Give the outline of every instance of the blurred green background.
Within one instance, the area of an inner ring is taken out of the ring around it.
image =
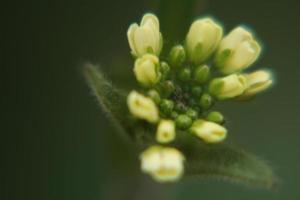
[[[300,104],[300,68],[298,63],[300,48],[300,37],[299,0],[253,0],[249,1],[233,0],[220,1],[212,0],[171,0],[155,1],[93,0],[52,1],[38,0],[1,2],[0,64],[1,118],[1,183],[1,199],[14,200],[31,199],[48,200],[144,199],[210,199],[266,200],[271,199],[300,199],[300,165],[299,155],[300,123],[299,112]],[[277,73],[277,83],[274,88],[251,103],[224,103],[220,109],[224,112],[228,120],[229,140],[267,160],[281,179],[281,184],[277,191],[272,192],[214,180],[188,180],[169,185],[156,185],[146,177],[137,179],[128,176],[120,159],[127,160],[124,148],[116,136],[114,130],[99,108],[95,99],[91,94],[82,75],[82,64],[87,61],[99,64],[116,85],[125,85],[130,82],[123,72],[131,72],[132,63],[125,33],[130,23],[139,20],[146,11],[152,11],[159,15],[162,23],[162,31],[166,38],[166,45],[182,41],[190,23],[197,16],[211,15],[223,23],[227,32],[238,24],[251,25],[264,45],[264,53],[254,67],[270,67]]]

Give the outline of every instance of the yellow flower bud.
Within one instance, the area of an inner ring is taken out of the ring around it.
[[[240,71],[248,67],[255,62],[261,52],[261,48],[257,41],[253,37],[251,33],[242,27],[238,27],[233,30],[226,36],[222,40],[220,44],[215,58],[216,64],[220,70],[224,74],[230,74],[235,72]]]
[[[159,29],[159,22],[158,18],[154,15],[149,13],[144,15],[141,21],[140,26],[136,23],[132,24],[129,28],[127,34],[128,39],[131,50],[133,55],[139,57],[147,53],[152,53],[156,55],[159,55],[161,51],[162,47],[162,37]]]
[[[217,143],[222,141],[226,138],[227,132],[227,130],[222,126],[216,123],[203,120],[199,119],[194,122],[190,130],[191,130],[192,133],[199,137],[203,140],[208,143]]]
[[[262,92],[269,88],[272,84],[273,83],[272,76],[271,72],[263,70],[259,70],[249,74],[244,74],[245,77],[247,81],[247,86],[245,91],[241,97],[242,98],[246,98],[251,97],[257,94],[258,93]]]
[[[221,39],[223,34],[223,28],[211,19],[209,18],[203,18],[205,19],[201,19],[197,20],[192,24],[186,37],[186,47],[187,53],[189,60],[193,62],[195,64],[199,64],[206,60],[214,51],[217,47]]]
[[[160,78],[159,67],[159,59],[154,55],[148,54],[146,54],[139,58],[135,61],[134,72],[137,79],[140,83],[146,86],[151,86],[158,82]]]
[[[159,118],[159,114],[158,109],[155,104],[152,100],[151,98],[147,97],[144,96],[135,91],[131,91],[129,95],[128,94],[127,102],[130,112],[136,117],[142,119],[143,119],[151,123],[153,123],[157,122]]]
[[[213,79],[210,83],[209,88],[210,93],[214,96],[221,100],[238,96],[242,94],[244,92],[246,84],[246,80],[244,76],[233,74],[232,75],[226,76],[227,77]]]
[[[156,181],[161,182],[172,182],[177,180],[180,179],[183,174],[184,170],[184,163],[183,163],[185,159],[182,153],[178,150],[174,148],[157,146],[152,146],[144,151],[141,155],[140,157],[141,161],[141,167],[142,171],[151,175]]]
[[[156,134],[156,140],[161,143],[167,143],[173,141],[175,138],[176,133],[175,130],[175,123],[171,120],[161,120],[158,126]]]

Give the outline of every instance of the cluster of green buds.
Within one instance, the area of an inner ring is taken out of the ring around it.
[[[183,175],[185,156],[177,149],[171,146],[176,139],[176,130],[182,130],[188,134],[192,134],[207,143],[220,143],[227,137],[227,130],[224,126],[224,117],[220,112],[213,110],[213,106],[219,101],[229,99],[237,99],[241,100],[248,99],[272,86],[272,74],[266,70],[261,70],[249,73],[242,72],[256,61],[261,51],[260,45],[249,31],[241,26],[236,28],[223,37],[223,28],[214,20],[210,18],[199,19],[193,22],[188,32],[183,45],[179,44],[172,47],[166,57],[160,57],[163,45],[163,40],[158,19],[155,15],[147,13],[143,17],[139,26],[135,23],[129,27],[127,35],[132,54],[135,58],[134,71],[135,77],[142,87],[137,91],[131,91],[128,96],[127,101],[130,112],[136,118],[144,120],[157,127],[155,135],[156,143],[141,153],[141,170],[149,174],[156,180],[161,182],[178,180]]]

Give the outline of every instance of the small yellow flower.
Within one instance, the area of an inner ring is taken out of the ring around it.
[[[235,97],[240,95],[244,92],[246,85],[246,81],[245,77],[240,75],[233,74],[222,78],[216,78],[211,81],[209,85],[209,90],[211,94],[219,99],[225,99]]]
[[[141,161],[141,167],[142,171],[151,175],[156,181],[161,182],[172,182],[177,180],[180,179],[183,174],[184,170],[184,163],[183,163],[185,159],[182,153],[178,150],[174,148],[157,146],[153,146],[143,151],[140,157]]]
[[[140,26],[136,23],[132,24],[129,28],[127,34],[128,39],[131,50],[133,55],[139,57],[147,53],[152,53],[156,55],[159,55],[161,51],[162,47],[162,37],[159,28],[159,22],[158,18],[154,15],[149,13],[144,15],[141,21]]]
[[[245,91],[241,97],[242,98],[252,97],[258,93],[262,92],[269,88],[272,84],[273,83],[272,76],[271,72],[264,70],[260,70],[249,74],[244,74],[244,75],[246,78],[247,86]]]
[[[158,126],[156,134],[156,140],[161,143],[166,143],[170,142],[174,140],[176,135],[175,128],[175,123],[171,120],[161,120]]]
[[[135,61],[134,72],[137,79],[140,83],[146,86],[150,86],[155,84],[159,81],[160,77],[159,70],[158,71],[159,65],[159,60],[156,55],[146,54],[139,58]]]
[[[131,91],[129,95],[128,94],[127,102],[130,112],[136,117],[142,119],[143,119],[151,123],[154,123],[158,121],[159,119],[159,114],[158,109],[152,99],[144,96],[135,91]]]
[[[226,138],[227,132],[227,130],[222,126],[216,123],[203,120],[199,119],[194,122],[190,130],[191,130],[191,132],[199,137],[208,143],[217,143],[222,141]]]
[[[186,46],[187,54],[190,60],[191,61],[196,64],[200,64],[201,63],[211,55],[217,47],[221,39],[223,34],[223,28],[211,19],[209,18],[203,18],[205,19],[201,19],[197,20],[192,24],[186,37]]]
[[[216,56],[216,64],[220,70],[224,74],[230,74],[244,69],[248,67],[255,62],[261,52],[261,48],[257,41],[253,37],[251,33],[242,27],[238,27],[233,30],[226,36],[222,40],[218,49]]]

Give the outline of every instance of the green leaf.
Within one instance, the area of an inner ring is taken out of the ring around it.
[[[143,148],[150,143],[154,143],[153,137],[153,133],[156,133],[152,126],[144,121],[133,118],[129,113],[126,102],[127,95],[122,91],[113,86],[109,80],[105,78],[103,74],[98,68],[97,66],[90,64],[86,64],[84,70],[84,74],[87,81],[89,85],[97,99],[102,109],[106,114],[113,124],[113,127],[116,127],[119,134],[122,140],[127,143],[130,143],[131,147],[136,148]]]
[[[126,95],[121,91],[117,89],[107,80],[103,74],[98,68],[98,67],[91,64],[86,64],[84,70],[84,74],[87,81],[89,85],[97,99],[101,107],[114,124],[113,125],[118,128],[118,129],[121,134],[121,138],[129,141],[130,139],[129,135],[128,135],[130,127],[128,123],[128,111],[126,103]]]
[[[210,145],[202,143],[198,141],[193,143],[188,146],[188,149],[183,150],[186,156],[186,176],[189,176],[203,178],[208,177],[231,181],[231,182],[244,183],[248,185],[267,188],[271,189],[275,187],[278,182],[277,178],[270,167],[262,160],[256,157],[255,155],[247,153],[242,150],[220,144],[215,145]]]

